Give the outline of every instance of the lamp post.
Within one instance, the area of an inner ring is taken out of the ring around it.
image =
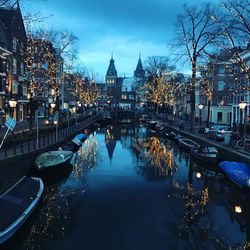
[[[242,101],[239,103],[239,107],[241,111],[240,118],[240,122],[241,124],[243,120],[244,123],[244,110],[247,104],[245,103],[247,102]]]
[[[55,103],[51,103],[50,105],[52,109],[51,111],[52,121],[52,125],[54,122],[54,109],[56,106],[56,104]]]
[[[10,115],[13,119],[14,114],[14,110],[17,104],[17,101],[12,99],[10,100],[9,101],[9,105],[11,109],[10,110]]]
[[[199,110],[199,115],[200,123],[199,121],[200,124],[200,128],[202,124],[202,110],[204,105],[203,104],[199,104],[198,106]]]
[[[17,101],[13,99],[11,99],[9,100],[10,112],[10,117],[14,118],[14,110],[17,104]],[[12,133],[14,133],[14,130],[12,130]]]

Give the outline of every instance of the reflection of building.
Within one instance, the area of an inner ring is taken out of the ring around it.
[[[115,127],[111,126],[109,126],[106,131],[105,137],[105,141],[108,152],[108,156],[109,154],[110,162],[112,160],[114,151],[116,144],[115,129],[116,131]]]

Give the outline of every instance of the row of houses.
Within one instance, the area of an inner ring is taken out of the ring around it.
[[[28,120],[34,118],[36,109],[38,111],[37,115],[41,117],[48,116],[53,106],[57,109],[71,111],[76,109],[78,99],[74,87],[75,75],[64,72],[64,61],[58,50],[54,47],[52,43],[41,37],[35,37],[30,34],[27,36],[22,15],[18,2],[16,7],[8,8],[0,8],[0,126],[3,126],[6,120],[9,116],[13,116],[16,121],[20,123]]]
[[[250,50],[250,43],[244,48],[239,47],[235,48],[222,49],[217,55],[213,55],[205,66],[199,67],[200,76],[196,83],[195,104],[196,102],[196,117],[202,120],[202,122],[217,124],[226,124],[230,125],[239,123],[248,122],[250,118],[250,98],[249,94],[250,87],[249,82]],[[180,92],[176,94],[175,109],[176,114],[190,114],[190,79],[187,78],[186,83]]]

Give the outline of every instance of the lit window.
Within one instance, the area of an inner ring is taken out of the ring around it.
[[[225,83],[221,81],[219,82],[218,83],[218,91],[223,91],[224,89]]]
[[[225,73],[225,69],[224,65],[219,65],[219,74],[224,74]]]

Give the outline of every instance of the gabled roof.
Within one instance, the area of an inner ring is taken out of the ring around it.
[[[21,28],[26,38],[26,33],[23,21],[23,18],[18,4],[17,8],[0,8],[0,19],[5,25],[8,29],[16,29],[18,28],[15,23],[15,19],[16,19],[20,22]]]

